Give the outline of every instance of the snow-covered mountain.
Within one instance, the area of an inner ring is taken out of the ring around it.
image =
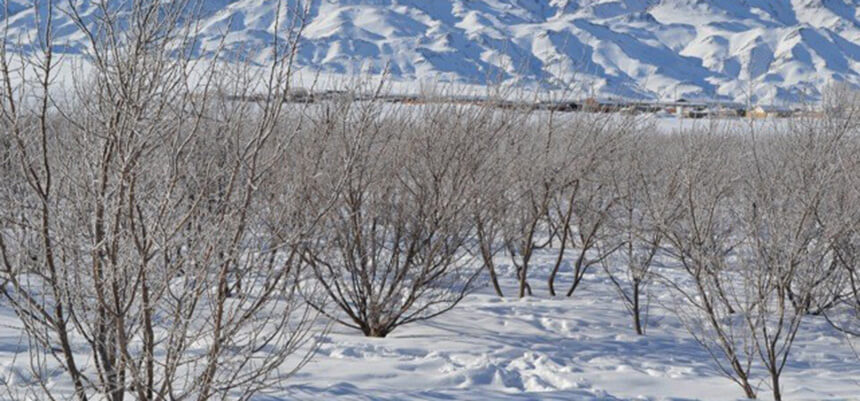
[[[840,80],[860,86],[860,0],[312,0],[298,63],[328,73],[380,72],[387,65],[393,77],[406,81],[438,80],[471,83],[505,80],[556,86],[575,86],[578,90],[607,97],[674,99],[682,97],[766,101],[792,101],[807,96],[815,97],[826,84]],[[226,32],[227,45],[241,50],[267,44],[275,31],[275,0],[207,0],[201,22],[203,50],[214,48]],[[12,35],[32,33],[36,19],[31,0],[7,0]],[[56,33],[65,52],[80,52],[84,45],[83,36],[60,14]],[[80,4],[84,14],[93,17],[98,14],[95,0],[71,0]],[[119,3],[133,0],[110,0]]]

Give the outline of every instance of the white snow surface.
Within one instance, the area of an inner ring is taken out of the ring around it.
[[[765,102],[795,102],[817,97],[825,85],[838,81],[860,85],[860,0],[311,0],[298,62],[309,69],[329,74],[378,73],[388,67],[394,80],[410,82],[451,82],[474,84],[502,81],[553,87],[572,87],[581,95],[669,100],[688,98]],[[241,53],[270,44],[278,26],[275,0],[207,0],[200,16],[201,55],[217,47],[225,34],[228,48]],[[32,7],[34,0],[7,0],[9,15],[10,33],[19,45],[34,37],[40,17]],[[86,53],[86,40],[62,11],[65,1],[57,3],[55,36],[58,50],[68,53]],[[97,1],[73,0],[88,21],[98,18]],[[112,8],[127,7],[130,0],[107,0]],[[287,0],[289,7],[307,0]],[[264,53],[255,59],[264,64],[267,57]]]
[[[672,311],[671,293],[656,283],[648,288],[650,306],[646,336],[636,336],[629,317],[604,272],[598,268],[589,272],[572,298],[548,296],[545,281],[555,257],[551,249],[541,250],[534,256],[530,281],[535,293],[532,297],[517,299],[513,271],[501,256],[498,261],[506,298],[497,297],[487,286],[469,295],[451,311],[434,319],[403,326],[384,339],[363,337],[358,331],[338,325],[320,338],[319,351],[308,365],[271,392],[256,397],[257,401],[312,400],[477,400],[741,400],[743,395],[739,387],[719,374],[709,354],[689,335]],[[820,317],[809,316],[801,327],[782,378],[783,398],[791,401],[860,400],[860,354],[855,353],[860,341],[853,344]],[[15,314],[0,303],[0,373],[5,381],[26,385],[29,380],[27,346]],[[753,369],[761,400],[771,400],[765,372],[758,366]],[[565,264],[558,278],[557,288],[564,292],[571,281],[570,264]],[[681,281],[685,276],[672,266],[660,265],[654,272]],[[72,388],[60,371],[48,384],[57,391]]]
[[[451,312],[433,320],[402,327],[384,339],[365,338],[351,330],[338,327],[324,339],[318,354],[283,391],[288,399],[407,400],[743,400],[741,388],[719,375],[708,353],[686,331],[669,309],[669,295],[655,284],[646,336],[636,336],[629,317],[602,270],[594,269],[572,298],[547,296],[545,278],[554,260],[550,252],[544,252],[536,261],[532,285],[536,296],[516,300],[514,279],[503,280],[507,298],[499,298],[488,287],[468,297]],[[804,322],[783,377],[784,400],[860,400],[860,357],[852,352],[847,340],[820,318],[813,317]],[[756,369],[761,400],[771,399],[765,373]],[[561,274],[557,286],[565,289],[572,276]],[[660,273],[671,275],[678,273],[669,268],[660,268]],[[269,400],[281,400],[277,394]]]

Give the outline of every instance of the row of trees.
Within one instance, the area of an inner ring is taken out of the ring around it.
[[[635,333],[645,334],[649,293],[654,286],[672,295],[670,308],[713,358],[716,366],[751,398],[757,397],[760,371],[766,373],[774,399],[782,399],[779,379],[788,362],[795,337],[808,315],[822,315],[848,333],[856,329],[858,223],[860,144],[857,96],[851,92],[831,92],[839,95],[838,105],[827,105],[827,116],[763,125],[718,122],[686,132],[661,133],[646,121],[606,115],[562,115],[524,110],[502,111],[487,105],[430,104],[412,107],[346,101],[320,109],[335,109],[337,125],[353,134],[332,130],[337,138],[352,138],[336,144],[334,155],[356,155],[350,172],[325,175],[344,178],[342,191],[311,244],[302,250],[319,283],[347,316],[325,313],[372,336],[384,336],[400,325],[435,316],[453,307],[475,284],[479,266],[498,295],[504,296],[497,262],[514,267],[519,297],[533,294],[531,260],[537,253],[554,255],[545,289],[554,297],[561,277],[566,278],[564,295],[573,296],[587,272],[602,269],[630,313]],[[332,183],[312,186],[326,193],[337,192]]]
[[[508,181],[513,194],[505,211],[483,216],[481,223],[498,221],[501,251],[507,253],[518,272],[520,295],[532,293],[528,280],[528,260],[536,248],[558,254],[547,284],[549,295],[555,295],[553,285],[562,262],[569,262],[572,282],[566,294],[571,297],[587,270],[600,265],[631,315],[635,332],[644,333],[645,293],[656,284],[673,297],[667,309],[674,311],[696,340],[709,352],[720,371],[740,386],[748,398],[756,398],[757,366],[766,372],[774,400],[782,399],[779,378],[788,362],[795,336],[808,315],[825,315],[846,333],[857,325],[857,267],[855,254],[858,243],[860,147],[860,105],[856,93],[835,88],[824,100],[826,116],[765,125],[717,122],[688,131],[665,134],[652,133],[649,126],[617,119],[605,125],[583,120],[562,125],[559,132],[532,130],[532,139],[561,141],[547,148],[561,163],[531,154],[512,168],[518,172],[534,166],[533,181]],[[580,134],[590,142],[579,143]]]
[[[379,101],[386,87],[359,83],[357,89],[376,95],[360,101],[350,94],[315,104],[288,103],[304,11],[292,2],[279,3],[271,47],[247,50],[271,60],[266,67],[198,55],[194,19],[186,16],[202,3],[187,1],[103,3],[97,18],[82,14],[73,1],[57,9],[46,1],[42,30],[25,45],[4,34],[0,57],[0,276],[3,301],[16,312],[28,339],[32,385],[6,387],[17,397],[125,400],[248,399],[284,380],[311,357],[315,338],[330,320],[382,338],[400,326],[447,312],[472,290],[488,283],[503,297],[501,264],[513,266],[519,298],[536,292],[534,255],[552,253],[546,291],[573,296],[589,271],[606,274],[632,318],[633,331],[645,334],[649,294],[658,286],[673,294],[671,309],[712,356],[719,369],[754,399],[757,366],[765,367],[775,399],[781,399],[779,379],[803,319],[819,313],[850,334],[858,325],[845,310],[860,311],[860,244],[858,103],[847,90],[825,99],[827,116],[766,126],[712,125],[688,132],[662,133],[646,120],[607,114],[570,114],[495,107],[493,101],[471,104],[429,101],[419,106]],[[91,42],[84,62],[60,61],[53,52],[51,15],[66,17]],[[53,387],[55,371],[62,371],[61,389]]]

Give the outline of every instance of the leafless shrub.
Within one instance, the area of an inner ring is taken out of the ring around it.
[[[532,114],[525,110],[519,110],[515,113],[505,113],[497,126],[490,131],[482,130],[476,135],[476,139],[490,135],[496,138],[491,146],[486,149],[487,155],[482,167],[475,170],[473,181],[479,188],[473,195],[471,210],[474,229],[474,241],[477,248],[476,253],[480,254],[482,263],[487,272],[495,292],[500,298],[504,296],[499,280],[499,276],[494,259],[499,253],[505,251],[509,243],[504,241],[505,235],[509,233],[510,214],[518,204],[518,192],[510,185],[518,175],[521,160],[518,155],[523,141],[530,141],[531,121]]]
[[[655,276],[651,271],[665,245],[661,228],[675,219],[679,206],[677,199],[679,166],[671,164],[673,159],[662,157],[665,141],[652,137],[641,137],[628,142],[618,163],[614,164],[608,179],[616,201],[611,209],[607,228],[609,237],[601,245],[600,254],[609,254],[612,249],[617,249],[612,258],[606,257],[601,260],[601,265],[618,293],[625,307],[631,315],[635,332],[640,335],[644,334],[647,326],[648,303],[642,297]]]
[[[561,152],[559,156],[563,163],[554,167],[562,178],[552,202],[548,215],[552,234],[559,240],[560,245],[555,263],[548,279],[550,294],[555,296],[554,281],[563,261],[566,249],[573,249],[576,253],[573,264],[573,280],[566,294],[569,298],[578,287],[588,270],[616,251],[618,247],[607,246],[603,243],[607,235],[606,224],[610,216],[610,211],[619,199],[613,191],[610,178],[617,166],[623,143],[634,128],[641,128],[634,119],[610,115],[606,117],[581,116],[576,124],[567,124],[561,133],[563,145],[547,145]]]
[[[268,174],[286,173],[279,162],[299,131],[283,117],[297,29],[287,24],[277,32],[285,36],[266,50],[273,61],[266,71],[191,57],[193,29],[183,18],[199,2],[135,2],[124,8],[97,7],[98,19],[81,16],[75,2],[66,3],[62,11],[47,7],[48,17],[63,12],[89,40],[88,62],[61,97],[55,93],[57,64],[52,52],[51,21],[45,21],[40,53],[2,53],[3,94],[0,105],[3,142],[15,144],[4,151],[4,179],[0,219],[0,268],[3,280],[2,295],[18,316],[30,343],[30,363],[35,385],[19,389],[25,397],[123,400],[126,396],[141,400],[170,399],[247,399],[284,379],[307,360],[315,313],[304,306],[296,291],[300,263],[287,251],[302,235],[305,221],[294,219],[291,236],[274,241],[267,224],[275,214],[289,210],[263,207],[262,201],[291,195],[260,185]],[[239,91],[263,92],[266,100],[259,104],[230,102],[225,95]],[[48,374],[58,369],[72,389],[67,396]],[[20,75],[33,70],[34,78]]]
[[[795,131],[823,134],[836,144],[830,148],[817,152],[819,157],[827,157],[819,163],[827,167],[832,182],[823,198],[824,219],[833,224],[837,218],[841,230],[830,239],[839,272],[833,272],[838,278],[828,281],[831,286],[821,285],[812,298],[810,308],[813,312],[821,312],[833,326],[849,337],[849,342],[860,337],[860,256],[860,212],[855,208],[860,196],[857,172],[860,161],[858,147],[860,128],[860,91],[837,84],[825,91],[824,104],[825,118],[804,120]],[[831,152],[827,155],[822,155],[823,151]]]
[[[502,238],[508,255],[517,272],[519,283],[519,296],[531,295],[532,291],[528,281],[530,262],[536,251],[552,245],[555,239],[559,242],[558,256],[548,279],[548,287],[551,295],[555,295],[555,279],[563,263],[566,249],[577,249],[579,256],[575,265],[575,278],[566,294],[571,295],[589,267],[598,263],[600,258],[587,258],[586,254],[595,252],[600,230],[612,202],[608,187],[601,182],[601,175],[607,171],[607,159],[612,158],[620,142],[634,125],[634,121],[616,116],[578,114],[556,117],[554,112],[534,115],[535,125],[527,136],[518,141],[510,162],[513,167],[508,191],[509,195],[507,218],[503,228]]]
[[[745,229],[743,250],[739,253],[744,291],[740,294],[748,304],[743,314],[760,358],[770,376],[773,396],[777,401],[782,398],[779,379],[788,359],[796,335],[804,318],[814,306],[825,308],[835,300],[824,298],[832,293],[833,285],[842,280],[833,241],[843,235],[849,226],[845,224],[848,210],[841,205],[840,187],[844,185],[840,154],[846,149],[846,132],[820,131],[806,125],[774,133],[765,138],[752,136],[750,164],[746,170],[743,195],[739,209]]]
[[[344,325],[361,330],[367,336],[384,337],[399,326],[438,315],[452,308],[473,288],[480,271],[468,247],[474,232],[472,220],[476,197],[484,196],[482,180],[487,176],[486,164],[496,157],[494,151],[508,122],[492,108],[473,105],[429,104],[416,107],[386,105],[375,101],[359,103],[347,101],[322,105],[322,135],[331,139],[322,156],[327,167],[315,186],[323,193],[338,192],[338,202],[324,220],[316,237],[302,250],[302,257],[313,269],[320,285],[346,316],[342,318],[332,313],[325,312]],[[330,181],[327,177],[338,177],[343,164],[339,160],[349,160],[342,183]]]
[[[676,158],[680,164],[680,187],[676,198],[679,213],[673,220],[659,223],[668,245],[665,251],[689,273],[690,283],[674,282],[669,284],[682,297],[675,310],[694,337],[710,352],[721,371],[741,386],[748,397],[755,398],[757,391],[752,385],[752,367],[761,364],[767,372],[774,399],[782,399],[779,379],[789,359],[794,340],[806,316],[829,309],[839,302],[845,271],[840,265],[841,256],[851,254],[846,241],[852,234],[857,214],[850,205],[850,173],[854,168],[857,138],[844,122],[834,125],[831,119],[804,120],[768,127],[766,131],[732,132],[722,128],[701,134],[680,134]]]
[[[728,134],[708,132],[703,134],[681,133],[673,137],[675,146],[668,150],[680,167],[677,196],[678,212],[676,219],[664,222],[660,230],[668,245],[666,251],[688,273],[690,283],[674,282],[668,283],[681,297],[672,307],[690,333],[712,356],[721,373],[738,384],[748,398],[756,398],[756,392],[752,383],[751,372],[755,357],[753,333],[745,329],[744,322],[735,312],[744,308],[746,300],[738,298],[743,305],[733,305],[732,288],[727,285],[735,281],[731,260],[740,242],[738,229],[739,219],[733,208],[740,178],[734,166],[738,165],[737,139]]]
[[[573,281],[566,294],[569,298],[579,286],[586,273],[593,267],[599,264],[619,249],[620,244],[607,244],[608,235],[607,224],[610,218],[610,212],[617,202],[618,198],[610,185],[601,178],[594,179],[586,176],[578,185],[577,191],[568,198],[570,214],[562,220],[559,228],[562,232],[560,239],[565,239],[576,252],[576,256],[573,263]],[[598,174],[610,174],[603,167]]]
[[[506,254],[516,270],[518,285],[518,296],[522,297],[532,294],[532,289],[528,281],[530,263],[535,251],[546,247],[551,243],[547,233],[549,229],[547,215],[553,196],[559,185],[560,170],[553,165],[559,163],[558,154],[551,148],[549,140],[556,128],[551,117],[547,124],[535,123],[528,127],[523,127],[526,131],[517,136],[512,137],[513,148],[510,156],[508,174],[509,179],[505,193],[508,205],[505,216],[497,216],[503,219],[501,236]]]

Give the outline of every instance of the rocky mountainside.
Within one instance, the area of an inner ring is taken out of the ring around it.
[[[672,100],[680,97],[765,102],[789,102],[816,96],[826,84],[841,81],[860,86],[860,0],[312,0],[298,63],[326,73],[378,72],[387,66],[395,79],[413,82],[438,80],[466,83],[512,81],[558,87],[572,87],[581,93],[598,96]],[[266,45],[275,33],[277,0],[207,0],[200,17],[201,54],[215,47],[226,32],[226,45],[238,50]],[[9,33],[21,37],[34,33],[38,19],[31,0],[7,0]],[[85,40],[59,10],[56,31],[60,50],[69,53],[85,52]],[[99,13],[96,0],[71,0],[79,5],[85,18],[96,18]],[[107,0],[119,7],[131,0]]]

